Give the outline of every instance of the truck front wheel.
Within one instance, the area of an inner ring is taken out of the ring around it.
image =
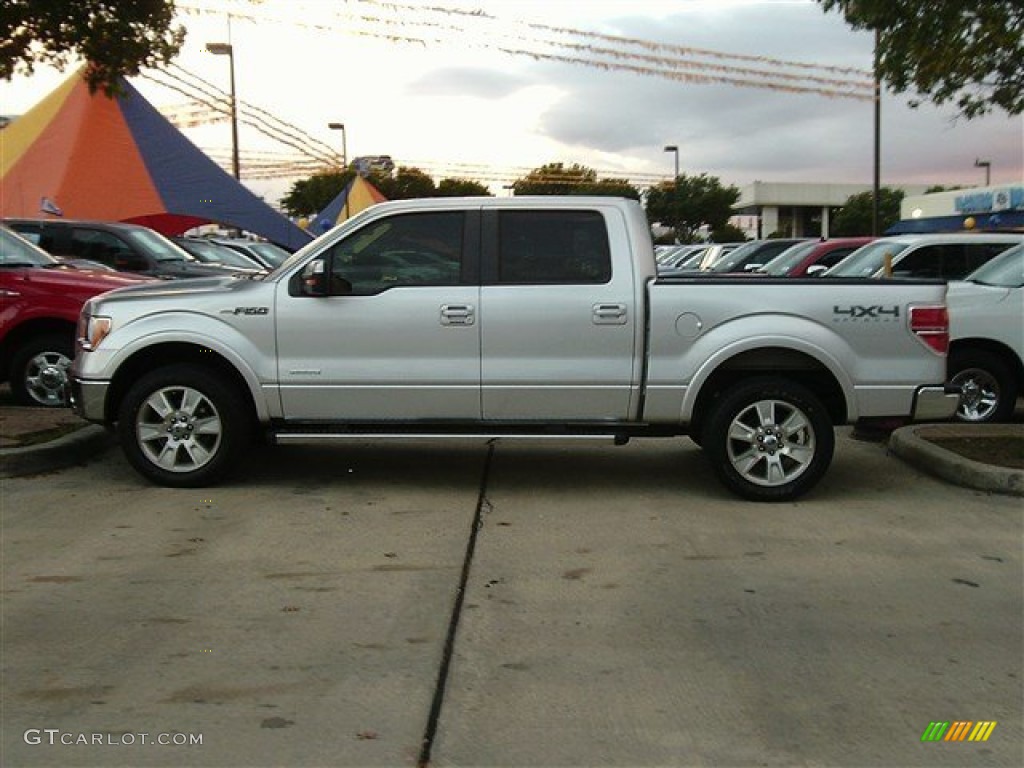
[[[247,421],[238,391],[220,375],[198,367],[182,364],[158,369],[140,378],[127,392],[119,409],[118,432],[126,456],[135,469],[149,479],[161,485],[176,487],[199,487],[215,483],[222,478],[247,440]]]
[[[727,391],[715,404],[703,432],[704,448],[722,482],[741,497],[757,501],[787,501],[796,499],[808,491],[821,479],[831,462],[834,449],[834,430],[827,413],[815,395],[801,385],[777,377],[761,377],[738,385]]]

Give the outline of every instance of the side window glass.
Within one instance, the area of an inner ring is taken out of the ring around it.
[[[357,295],[373,295],[393,287],[455,285],[461,280],[464,227],[464,212],[432,212],[399,215],[372,223],[336,244],[329,250],[332,260],[331,293]]]
[[[932,246],[924,246],[907,254],[894,265],[893,270],[894,276],[899,277],[937,278],[941,276],[948,246],[942,245],[934,245]]]
[[[525,211],[502,211],[499,216],[499,282],[509,284],[600,284],[611,280],[611,258],[607,232],[603,216],[597,211]]]
[[[133,253],[116,237],[110,233],[98,230],[76,228],[72,231],[71,254],[74,258],[85,259],[101,263],[116,269],[126,269],[137,270],[145,267],[137,264]]]

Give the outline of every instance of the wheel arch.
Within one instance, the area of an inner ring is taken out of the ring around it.
[[[1018,394],[1024,391],[1024,362],[1018,354],[1009,346],[995,339],[981,337],[958,338],[950,342],[948,357],[952,359],[954,355],[975,351],[984,351],[997,357],[1009,367],[1016,381]]]
[[[7,380],[10,374],[10,366],[11,360],[17,349],[29,339],[52,333],[67,333],[69,340],[73,342],[76,327],[75,323],[62,318],[41,317],[25,321],[9,331],[0,342],[0,381]]]
[[[815,394],[821,402],[834,425],[847,423],[851,408],[845,390],[836,373],[820,360],[809,353],[789,347],[768,346],[740,351],[719,361],[696,382],[696,395],[690,402],[690,432],[695,435],[701,434],[707,415],[713,410],[713,404],[735,385],[754,375],[771,375],[797,382]]]
[[[115,421],[122,401],[133,383],[143,374],[157,368],[173,364],[188,363],[219,373],[246,399],[245,403],[254,420],[264,418],[266,414],[255,377],[251,372],[241,370],[237,365],[218,350],[196,342],[168,341],[150,345],[135,352],[120,363],[107,391],[104,409],[108,423]]]

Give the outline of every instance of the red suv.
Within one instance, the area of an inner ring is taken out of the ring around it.
[[[109,271],[75,269],[64,264],[8,229],[0,227],[0,381],[9,381],[12,393],[17,402],[27,405],[60,406],[66,405],[64,387],[70,362],[74,355],[75,330],[81,308],[88,298],[103,292],[149,280],[142,277]]]

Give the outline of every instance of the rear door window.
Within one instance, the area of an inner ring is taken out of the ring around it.
[[[498,222],[498,282],[504,284],[603,284],[609,282],[612,274],[611,255],[604,217],[597,211],[548,210],[542,211],[516,210],[500,212]]]

